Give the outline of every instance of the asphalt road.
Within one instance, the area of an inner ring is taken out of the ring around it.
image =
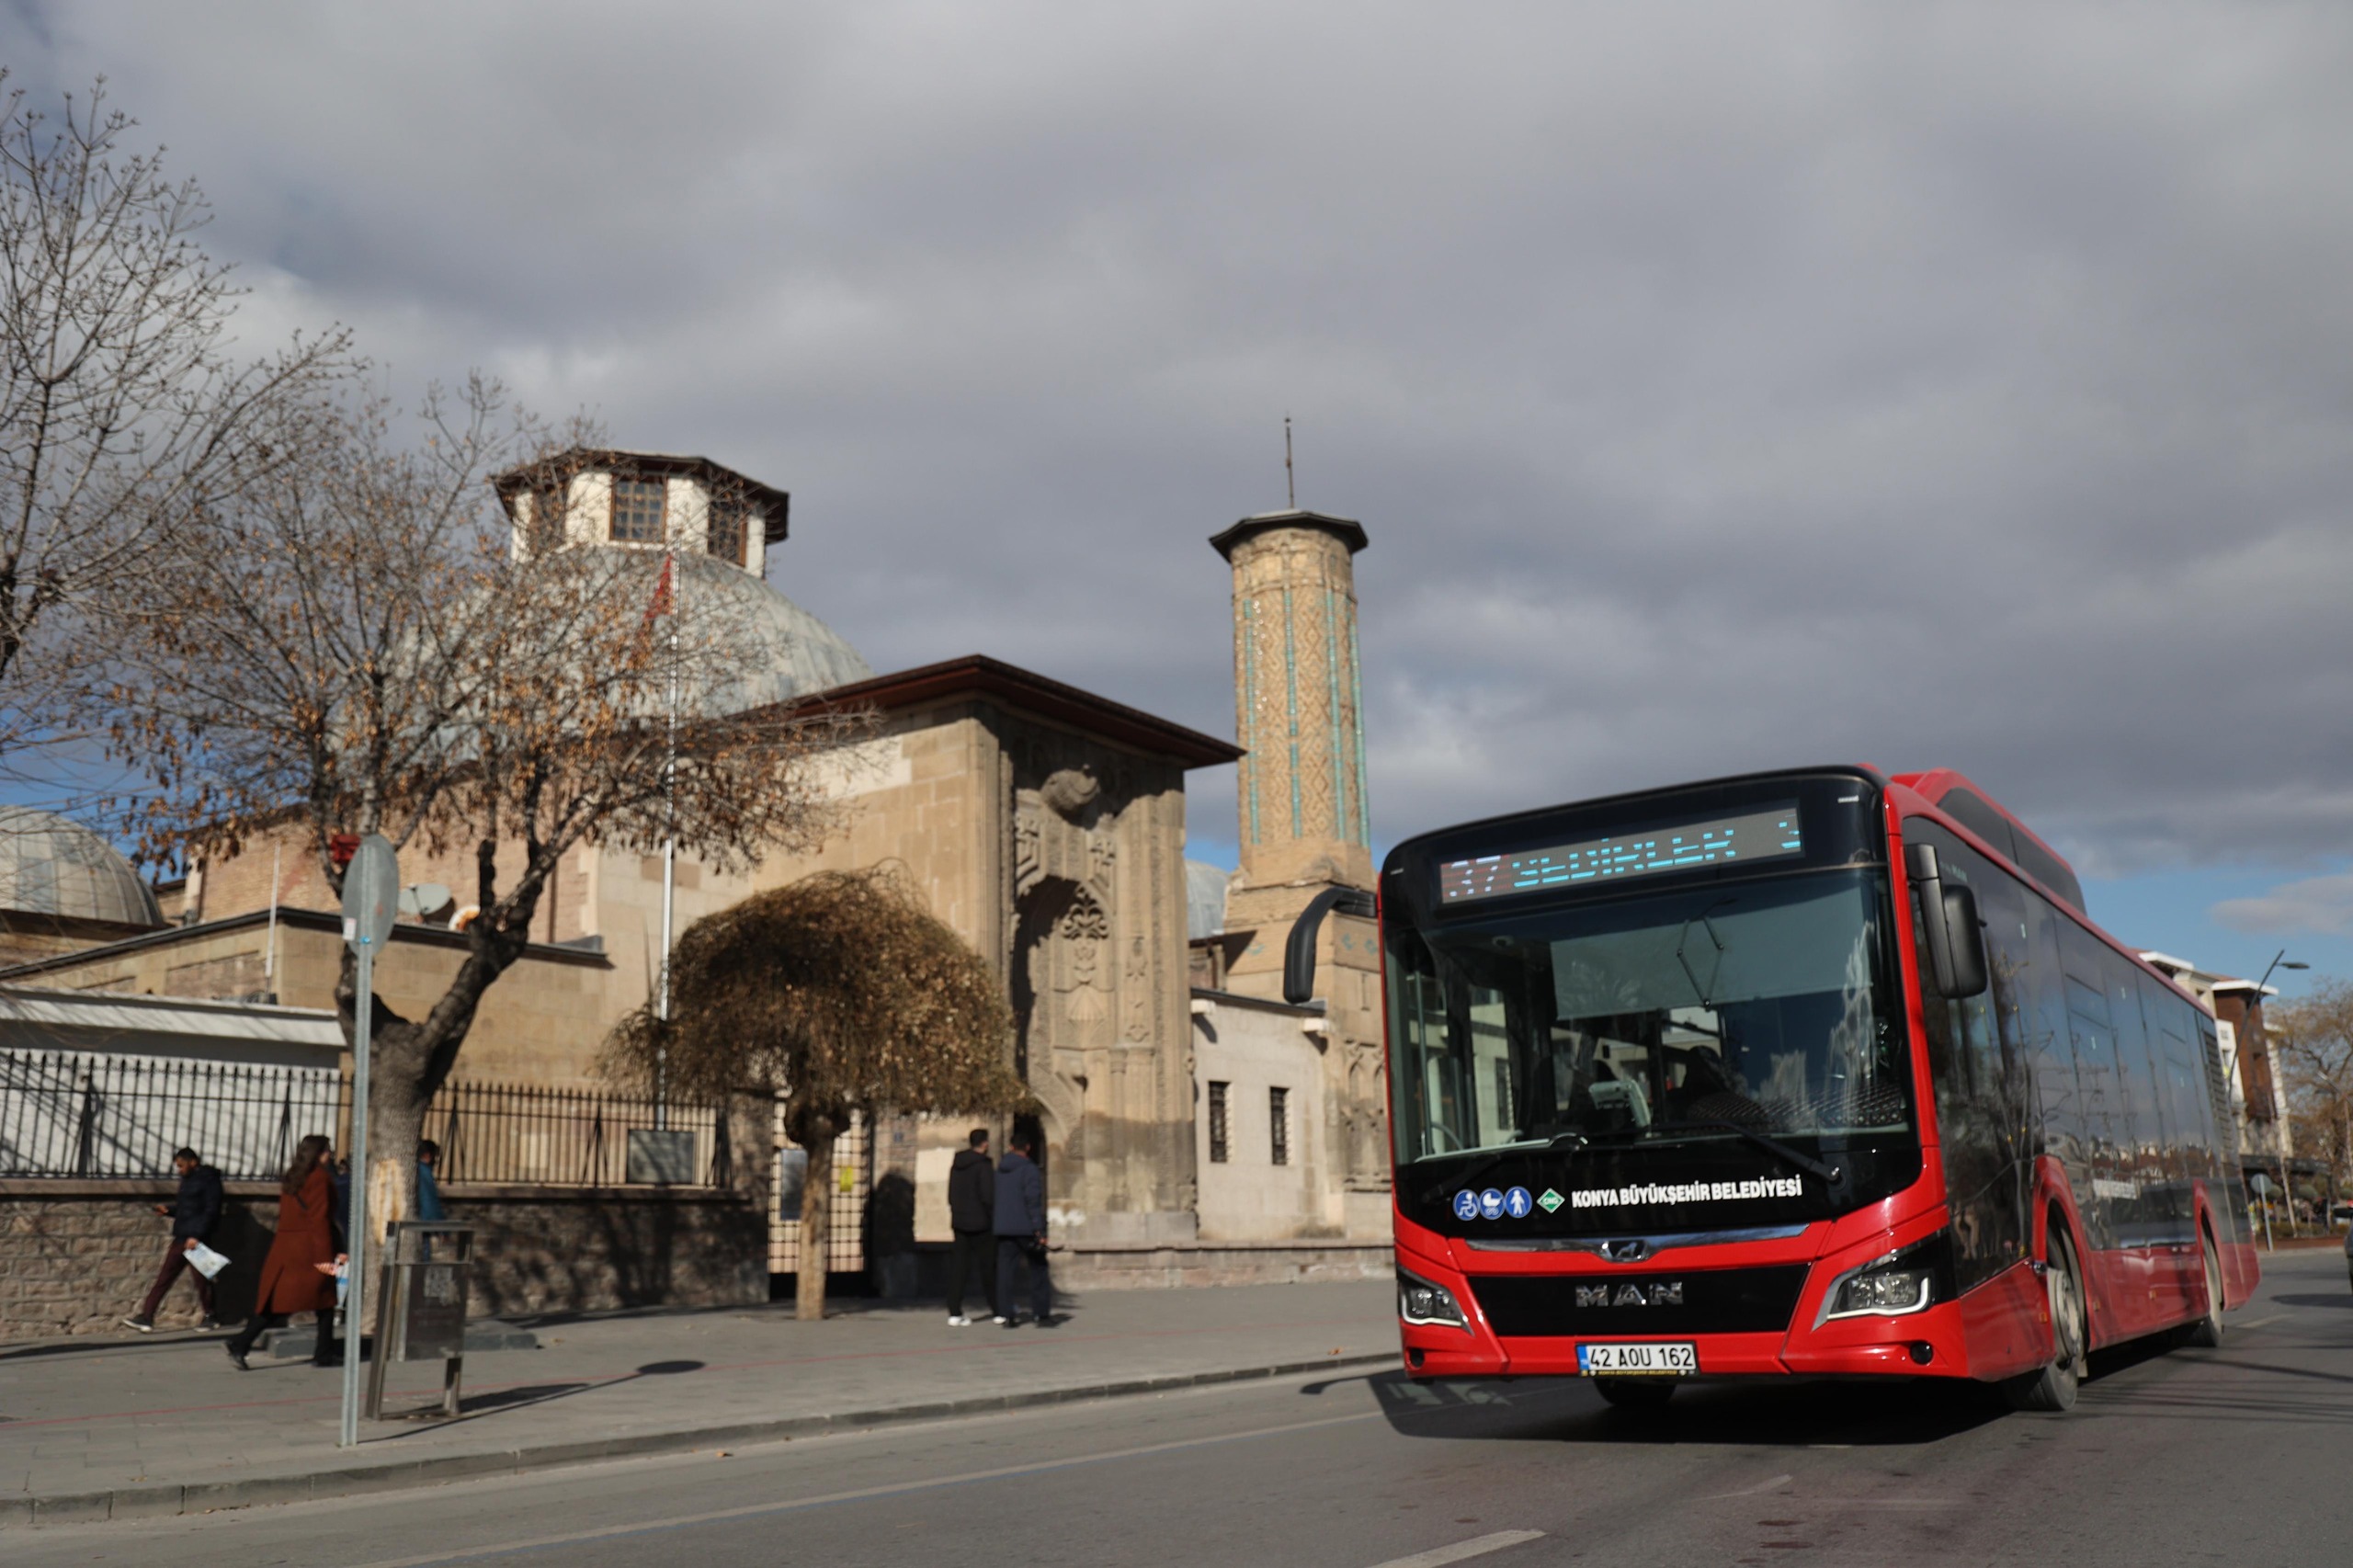
[[[1927,1385],[1689,1386],[1656,1418],[1609,1411],[1574,1382],[1415,1388],[1392,1374],[1232,1388],[625,1463],[276,1509],[9,1533],[3,1553],[13,1568],[73,1563],[424,1565],[827,1564],[1274,1564],[1332,1568],[1472,1562],[1479,1564],[1956,1563],[2336,1565],[2353,1561],[2353,1297],[2339,1254],[2282,1255],[2220,1350],[2130,1350],[2098,1360],[2077,1410],[2064,1416],[2014,1415],[1975,1392]]]

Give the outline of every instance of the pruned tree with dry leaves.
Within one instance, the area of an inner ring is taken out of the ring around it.
[[[53,118],[14,91],[0,109],[0,778],[23,778],[32,747],[84,738],[95,669],[102,669],[121,623],[153,612],[150,594],[167,542],[230,497],[267,481],[291,455],[283,441],[321,386],[347,369],[347,336],[337,329],[263,355],[237,343],[231,328],[241,291],[197,242],[210,211],[196,184],[166,176],[160,153],[128,150],[135,122],[106,106],[103,81],[78,103],[69,96]]]
[[[2322,1159],[2331,1174],[2332,1197],[2353,1174],[2353,983],[2323,977],[2302,998],[2268,1012],[2266,1029],[2281,1070],[2288,1112],[2299,1152]]]
[[[623,1020],[608,1043],[608,1059],[621,1074],[644,1081],[659,1069],[681,1090],[714,1099],[748,1091],[785,1096],[787,1134],[808,1153],[801,1221],[797,1316],[823,1317],[834,1145],[855,1112],[939,1114],[1008,1112],[1029,1107],[1029,1092],[1009,1066],[1012,1014],[990,964],[924,906],[895,873],[821,872],[699,920],[678,940],[674,960],[673,1017],[665,1025],[650,1005]]]
[[[309,410],[299,424],[303,457],[208,520],[204,548],[172,554],[168,612],[144,621],[125,653],[136,676],[119,686],[114,750],[157,786],[134,821],[147,851],[229,856],[245,840],[295,824],[332,888],[342,886],[334,837],[381,832],[397,849],[468,862],[458,897],[477,906],[455,976],[422,1017],[403,1017],[374,998],[369,1211],[388,1222],[415,1212],[414,1150],[430,1098],[451,1072],[486,990],[525,954],[533,916],[563,857],[586,843],[651,854],[673,833],[679,850],[718,873],[740,872],[766,852],[813,847],[836,818],[814,757],[863,729],[858,715],[799,716],[744,708],[737,688],[761,653],[723,597],[673,600],[662,551],[517,546],[491,481],[522,472],[549,497],[580,493],[594,431],[543,432],[480,381],[406,418],[366,402]],[[336,997],[348,1039],[357,1016],[356,963],[347,952]]]

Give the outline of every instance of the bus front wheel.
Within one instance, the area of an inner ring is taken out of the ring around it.
[[[2211,1348],[2221,1346],[2224,1335],[2222,1289],[2221,1273],[2212,1240],[2201,1231],[2200,1238],[2206,1292],[2207,1308],[2203,1316],[2188,1325],[2183,1334],[2183,1342],[2191,1346]]]
[[[2082,1285],[2072,1246],[2057,1214],[2050,1221],[2044,1277],[2053,1342],[2053,1359],[2036,1371],[2010,1380],[2003,1388],[2011,1405],[2018,1410],[2063,1412],[2075,1405],[2086,1364],[2087,1333]]]

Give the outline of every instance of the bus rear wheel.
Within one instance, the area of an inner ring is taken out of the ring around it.
[[[1602,1376],[1592,1379],[1595,1390],[1604,1401],[1616,1407],[1629,1410],[1654,1411],[1663,1408],[1670,1400],[1676,1386],[1674,1379],[1643,1376],[1630,1377]]]
[[[2044,1277],[2053,1342],[2053,1359],[2038,1370],[2008,1381],[2003,1388],[2013,1408],[2029,1411],[2063,1412],[2075,1405],[2086,1366],[2087,1337],[2083,1290],[2073,1250],[2060,1218],[2054,1213],[2050,1221]]]

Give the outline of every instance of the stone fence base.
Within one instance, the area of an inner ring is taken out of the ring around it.
[[[1051,1255],[1055,1284],[1074,1290],[1282,1283],[1387,1278],[1394,1271],[1393,1250],[1389,1241],[1300,1240],[1284,1242],[1234,1243],[1200,1242],[1154,1246],[1073,1245]]]
[[[602,1310],[632,1306],[754,1304],[768,1300],[767,1216],[734,1193],[698,1188],[621,1187],[555,1188],[451,1184],[443,1190],[450,1218],[479,1225],[469,1310],[481,1316]],[[171,1225],[153,1207],[172,1201],[177,1184],[165,1179],[0,1179],[0,1342],[121,1332],[120,1318],[135,1311],[165,1257]],[[215,1285],[222,1321],[241,1322],[248,1315],[278,1210],[275,1183],[232,1182],[222,1217],[209,1243],[232,1259]],[[185,1274],[156,1314],[158,1329],[191,1328],[199,1319],[195,1292]]]

